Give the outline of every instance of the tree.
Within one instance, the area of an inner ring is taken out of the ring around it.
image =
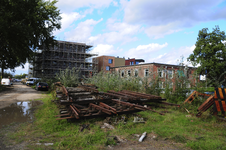
[[[208,28],[204,28],[201,30],[199,32],[196,44],[195,45],[196,47],[193,52],[188,58],[188,61],[192,62],[195,65],[200,64],[200,65],[197,69],[197,73],[201,75],[205,75],[206,74],[208,79],[212,82],[209,83],[214,86],[218,86],[220,85],[216,85],[216,79],[220,81],[217,82],[219,83],[225,79],[224,72],[226,65],[226,49],[224,41],[226,40],[225,33],[224,31],[220,31],[220,28],[216,25],[212,32],[209,32]]]
[[[25,64],[27,60],[33,56],[33,52],[38,49],[42,45],[46,45],[47,50],[50,46],[55,44],[54,36],[52,36],[52,32],[57,29],[60,29],[61,26],[59,21],[61,20],[60,13],[56,6],[54,6],[57,1],[55,0],[51,1],[37,0],[1,0],[0,3],[0,66],[2,70],[2,77],[5,69],[13,69],[18,66]]]
[[[22,74],[13,76],[15,77],[13,78],[20,79],[24,78],[28,75],[24,73]]]

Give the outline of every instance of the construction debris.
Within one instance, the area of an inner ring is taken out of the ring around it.
[[[213,107],[213,114],[217,116],[219,112],[220,113],[222,113],[219,115],[224,116],[225,116],[226,108],[226,102],[225,104],[226,96],[226,89],[224,88],[215,88],[215,90],[214,95],[204,94],[206,93],[200,93],[196,91],[195,91],[184,101],[184,105],[186,103],[190,103],[196,98],[194,97],[201,96],[208,96],[208,98],[205,102],[200,105],[198,109],[198,113],[195,115],[198,117],[200,117],[202,114],[204,112],[210,108],[212,105]],[[189,114],[189,112],[185,107],[185,109]]]
[[[89,124],[83,124],[80,129],[79,131],[82,132],[85,128],[89,129]]]
[[[100,128],[104,128],[115,129],[113,126],[107,123],[103,123],[105,124]]]
[[[144,118],[134,117],[134,121],[132,122],[137,123],[144,123],[146,122],[142,119]]]
[[[117,91],[100,92],[97,90],[96,86],[90,86],[84,85],[76,87],[65,87],[58,81],[55,85],[56,93],[56,97],[60,100],[54,100],[60,108],[63,108],[60,115],[57,115],[57,120],[68,119],[74,119],[91,118],[101,116],[108,116],[132,113],[142,111],[148,110],[159,114],[164,115],[163,113],[154,110],[150,108],[147,103],[151,102],[164,104],[167,102],[162,102],[166,100],[158,96],[153,95],[149,94],[146,94],[135,92],[125,90],[116,92]],[[142,121],[141,119],[136,121]]]
[[[146,136],[147,132],[144,132],[140,138],[139,137],[139,142],[142,142],[143,140]]]

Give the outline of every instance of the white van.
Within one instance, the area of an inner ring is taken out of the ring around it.
[[[38,80],[40,80],[40,78],[29,78],[26,83],[26,85],[34,85],[34,83]]]
[[[2,78],[1,83],[1,85],[9,85],[7,86],[11,85],[10,79],[6,78]]]

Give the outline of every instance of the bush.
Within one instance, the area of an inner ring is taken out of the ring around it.
[[[74,67],[71,69],[68,68],[63,71],[60,71],[60,73],[56,74],[55,80],[59,81],[66,87],[70,87],[77,86],[79,84],[80,74],[81,73],[79,68],[77,71],[75,67]]]

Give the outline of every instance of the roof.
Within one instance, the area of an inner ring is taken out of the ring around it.
[[[132,65],[127,66],[129,65],[125,66],[111,67],[109,67],[113,69],[114,68],[120,68],[127,67],[136,66],[149,65],[153,64],[154,65],[160,65],[165,66],[178,67],[184,67],[186,66],[174,65],[170,64],[156,63],[152,62],[154,63],[145,63]],[[196,67],[189,67],[188,65],[188,68],[192,68],[197,69]]]

